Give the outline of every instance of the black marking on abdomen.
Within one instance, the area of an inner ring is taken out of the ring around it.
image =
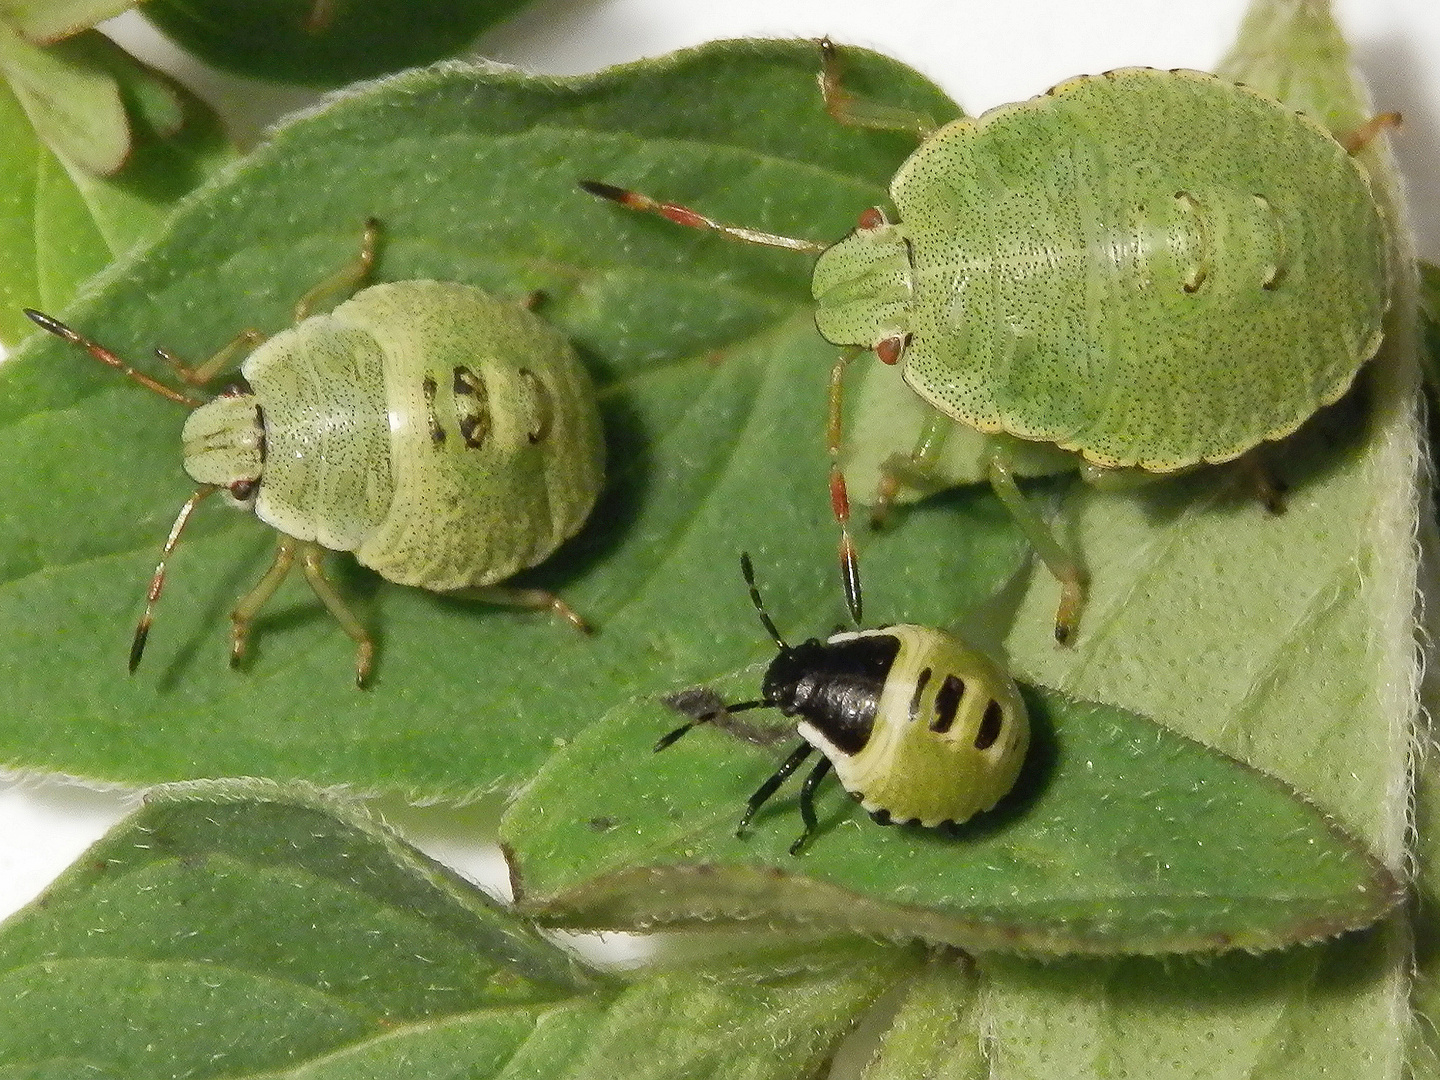
[[[1197,199],[1190,193],[1182,190],[1175,192],[1174,198],[1176,202],[1194,222],[1193,236],[1198,250],[1194,266],[1182,281],[1182,290],[1188,294],[1193,294],[1199,291],[1205,283],[1210,273],[1211,257],[1209,231],[1205,217],[1205,210]]]
[[[1274,231],[1275,245],[1275,261],[1269,273],[1261,282],[1261,288],[1267,291],[1273,291],[1279,288],[1286,271],[1287,255],[1283,225],[1272,203],[1263,194],[1255,193],[1251,196],[1266,213]]]
[[[469,367],[458,366],[453,369],[453,390],[460,434],[467,447],[477,449],[482,447],[491,429],[491,418],[488,399],[488,390],[482,378]]]
[[[422,382],[422,390],[425,402],[429,432],[432,441],[437,447],[443,445],[447,434],[439,422],[435,408],[437,389],[437,384],[434,378],[427,375]]]
[[[533,371],[521,367],[519,374],[536,401],[536,424],[527,434],[528,441],[533,444],[538,443],[548,436],[553,423],[554,411],[553,401],[546,385]]]
[[[923,693],[933,673],[931,667],[927,667],[922,670],[917,678],[914,692],[909,705],[909,720],[912,724],[918,720],[920,704]]]
[[[981,723],[977,731],[974,745],[977,750],[984,750],[993,745],[1000,735],[1003,728],[1005,716],[1004,711],[997,701],[992,699],[987,705],[983,715]]]
[[[930,730],[942,734],[948,732],[953,724],[960,704],[965,694],[966,685],[963,679],[953,674],[948,674],[937,693],[935,700],[935,715],[930,725]]]

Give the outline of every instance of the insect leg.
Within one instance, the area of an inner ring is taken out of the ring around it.
[[[365,221],[360,252],[351,260],[329,277],[323,280],[306,292],[297,303],[294,310],[294,321],[299,324],[327,299],[353,292],[370,276],[375,261],[379,232],[379,222],[371,217]]]
[[[1007,453],[998,447],[990,451],[987,463],[990,484],[1040,559],[1061,585],[1061,597],[1057,611],[1054,630],[1056,641],[1063,645],[1070,640],[1084,603],[1087,579],[1075,556],[1059,541],[1054,532],[1023,493],[1014,479]]]
[[[374,652],[373,640],[325,575],[323,564],[325,548],[319,544],[311,541],[301,543],[302,564],[307,579],[312,589],[339,623],[344,631],[356,644],[356,686],[362,688],[366,685],[371,668]]]
[[[209,359],[196,366],[187,365],[165,349],[157,347],[154,353],[170,366],[183,381],[193,386],[203,386],[213,380],[217,375],[233,366],[236,357],[242,353],[252,350],[267,339],[266,335],[252,327],[240,332]]]
[[[843,88],[838,50],[828,37],[819,40],[822,64],[819,81],[826,112],[839,123],[848,126],[877,130],[906,132],[923,141],[937,128],[930,116],[897,106],[858,97]]]
[[[667,748],[700,723],[712,723],[757,745],[766,745],[763,738],[751,725],[732,721],[731,714],[753,709],[772,707],[770,702],[758,700],[727,704],[711,691],[704,688],[697,688],[668,695],[661,701],[674,710],[691,717],[689,721],[661,737],[652,748],[657,753]]]
[[[803,782],[799,798],[799,808],[804,826],[801,836],[794,841],[789,849],[789,853],[793,856],[798,854],[817,827],[817,819],[814,807],[815,792],[820,782],[829,772],[832,764],[830,759],[822,756]]]
[[[291,567],[300,542],[287,535],[281,534],[272,563],[260,580],[237,604],[231,615],[232,629],[231,666],[238,667],[243,659],[246,649],[250,627],[256,614],[271,597],[287,575]]]
[[[588,634],[595,632],[590,624],[557,595],[546,590],[499,585],[489,585],[462,590],[463,594],[493,604],[539,611],[548,609],[583,633]]]
[[[902,485],[924,491],[931,488],[930,476],[954,422],[936,410],[932,410],[925,423],[910,454],[893,454],[882,464],[880,477],[871,511],[871,527],[879,528],[885,523],[895,497]]]
[[[1334,137],[1349,154],[1353,155],[1362,151],[1382,132],[1388,129],[1397,128],[1401,125],[1402,119],[1400,112],[1387,112],[1378,114],[1360,126],[1349,131],[1335,133]]]
[[[1284,514],[1286,506],[1287,485],[1277,476],[1272,468],[1253,450],[1242,456],[1236,463],[1240,471],[1241,482],[1247,492],[1260,502],[1268,512],[1274,515]]]
[[[305,32],[314,35],[319,35],[328,31],[333,23],[336,12],[336,0],[314,0],[303,24]]]
[[[736,829],[736,836],[743,836],[758,809],[774,794],[783,783],[813,751],[814,747],[807,742],[802,742],[769,778],[752,794],[747,803],[747,808]]]

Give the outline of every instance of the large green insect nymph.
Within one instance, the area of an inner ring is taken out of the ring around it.
[[[819,254],[812,280],[816,325],[827,341],[850,348],[832,372],[829,445],[833,460],[840,454],[840,377],[850,357],[870,348],[938,412],[913,451],[888,463],[875,501],[883,508],[901,484],[923,488],[950,421],[1068,454],[1091,480],[1171,473],[1235,459],[1265,441],[1282,438],[1344,392],[1379,345],[1390,293],[1386,224],[1353,153],[1396,119],[1389,114],[1338,140],[1313,120],[1256,91],[1201,72],[1136,68],[1071,79],[1042,95],[929,131],[922,120],[847,95],[839,86],[834,50],[825,45],[822,85],[832,115],[863,127],[920,129],[926,137],[889,185],[895,213],[868,208],[853,233],[831,246],[717,224],[691,210],[607,185],[586,184],[596,194],[735,239]],[[1084,572],[1015,484],[1013,458],[1002,437],[985,454],[986,477],[1062,586],[1055,636],[1067,640],[1084,601]],[[853,615],[860,617],[844,481],[837,464],[830,474]]]
[[[158,393],[193,408],[182,430],[182,465],[200,486],[181,511],[167,541],[131,648],[130,669],[138,666],[170,554],[197,503],[218,491],[277,530],[280,537],[272,566],[232,613],[232,662],[243,658],[252,621],[298,559],[313,590],[357,645],[356,681],[364,686],[374,656],[371,637],[323,573],[325,551],[346,551],[390,581],[441,592],[460,592],[489,602],[552,610],[584,630],[584,621],[551,592],[494,585],[545,558],[584,524],[602,484],[604,453],[601,423],[590,378],[565,338],[517,302],[499,299],[469,285],[429,280],[399,281],[365,288],[327,314],[308,314],[317,299],[360,283],[374,259],[375,226],[371,223],[360,258],[301,299],[294,326],[267,339],[248,331],[209,362],[193,369],[173,362],[186,382],[204,384],[225,370],[237,350],[262,340],[240,367],[241,380],[208,402],[198,401],[133,370],[107,350],[46,315],[27,311],[33,320]]]

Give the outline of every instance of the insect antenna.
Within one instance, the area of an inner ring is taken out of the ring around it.
[[[742,552],[740,557],[742,574],[748,586],[750,597],[764,627],[777,647],[783,652],[788,652],[791,648],[786,644],[764,606],[754,576],[753,565],[747,552]]]
[[[164,583],[167,559],[178,543],[180,536],[196,506],[204,499],[219,489],[216,485],[204,485],[194,492],[181,509],[172,526],[148,590],[146,607],[137,625],[130,652],[128,666],[130,673],[134,673],[141,660],[152,621],[153,610],[160,596]]]
[[[133,368],[103,346],[86,338],[63,323],[34,309],[25,308],[23,313],[43,329],[65,340],[86,350],[92,357],[113,368],[143,387],[172,401],[190,408],[198,408],[203,402],[184,394]]]
[[[657,753],[667,748],[697,725],[703,723],[716,721],[722,713],[726,715],[758,708],[770,707],[772,703],[762,700],[753,700],[731,704],[723,704],[716,708],[694,716],[691,720],[660,738],[653,747],[653,751]],[[677,703],[672,699],[665,702],[675,708]]]
[[[597,181],[583,179],[578,182],[580,187],[588,193],[614,202],[628,209],[652,213],[683,226],[720,233],[730,239],[741,242],[819,255],[830,245],[789,237],[748,228],[723,224],[679,204],[658,201],[642,193]]]

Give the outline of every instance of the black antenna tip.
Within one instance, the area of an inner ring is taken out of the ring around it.
[[[43,329],[51,333],[64,338],[71,338],[75,335],[67,326],[55,319],[35,309],[23,308],[23,312],[26,316]]]
[[[133,676],[139,665],[148,639],[149,625],[141,624],[136,630],[128,660],[128,670]]]
[[[626,201],[628,193],[625,189],[599,181],[585,179],[581,179],[577,182],[583,190],[592,195],[622,203]]]
[[[858,573],[854,573],[854,564],[847,564],[845,569],[844,590],[848,610],[852,620],[856,626],[862,625],[863,598]]]

